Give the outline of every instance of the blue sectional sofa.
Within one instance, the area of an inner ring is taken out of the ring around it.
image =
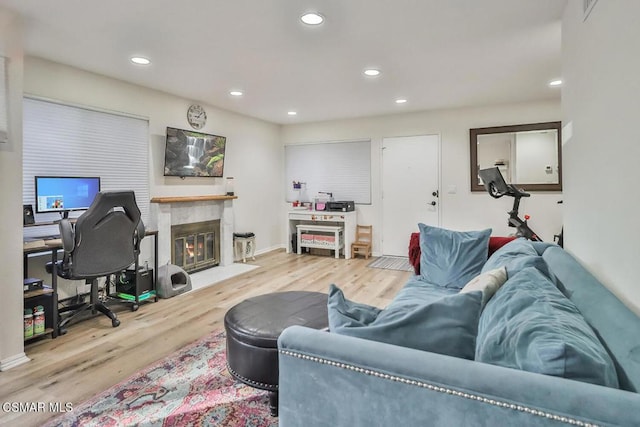
[[[413,276],[388,307],[381,309],[346,300],[337,287],[331,287],[329,301],[331,333],[295,326],[285,330],[279,338],[279,424],[284,427],[297,426],[510,426],[601,425],[640,426],[640,319],[624,305],[566,251],[552,244],[534,243],[517,239],[500,249],[481,265],[481,274],[506,269],[506,280],[487,302],[484,291],[460,292],[460,288],[439,277]],[[429,265],[432,274],[442,274]]]

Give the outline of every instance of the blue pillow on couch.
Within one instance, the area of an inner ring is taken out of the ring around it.
[[[509,242],[500,248],[491,255],[482,268],[482,273],[502,267],[524,256],[539,256],[538,253],[530,241],[524,238],[519,238]]]
[[[519,238],[510,242],[503,246],[491,255],[482,268],[482,273],[502,267],[506,267],[507,275],[508,279],[527,267],[534,267],[553,282],[552,283],[566,296],[570,297],[570,292],[561,283],[550,270],[544,258],[540,256],[535,248],[534,243],[524,238]]]
[[[439,297],[434,295],[424,300],[406,304],[400,302],[391,304],[383,310],[364,304],[348,301],[341,290],[336,285],[331,285],[328,298],[328,316],[330,332],[442,354],[469,359],[474,359],[478,321],[481,309],[482,293],[478,291],[465,294],[452,294]]]
[[[516,274],[505,283],[487,304],[480,319],[476,346],[476,360],[487,363],[612,387],[618,388],[617,374],[613,361],[606,350],[574,304],[559,291],[549,278],[534,267],[527,267]]]
[[[419,223],[421,252],[420,267],[420,273],[423,280],[429,283],[444,287],[461,289],[472,279],[480,273],[486,261],[491,230],[459,232],[431,226]]]

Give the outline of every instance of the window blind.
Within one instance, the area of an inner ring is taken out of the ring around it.
[[[370,140],[348,141],[285,145],[285,172],[286,198],[288,202],[299,200],[303,202],[312,201],[317,196],[318,192],[329,192],[333,193],[334,200],[351,200],[359,204],[371,204],[371,147]],[[302,183],[301,189],[294,189],[293,181]]]
[[[8,89],[6,65],[6,59],[0,55],[0,143],[8,141]]]
[[[144,223],[149,223],[149,197],[148,121],[139,118],[32,98],[25,98],[23,120],[23,204],[32,204],[35,212],[35,176],[99,176],[101,180],[101,190],[134,190]],[[58,233],[57,226],[52,226],[50,230],[43,230],[44,227],[33,227],[25,228],[25,237]],[[58,213],[36,214],[36,222],[46,222],[61,219]],[[78,216],[83,212],[71,212],[70,217]]]

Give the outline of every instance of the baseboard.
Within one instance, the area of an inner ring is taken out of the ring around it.
[[[267,248],[255,251],[255,255],[259,255],[263,254],[276,250],[282,249],[286,249],[286,245],[284,244],[280,245],[277,245]]]
[[[31,359],[28,358],[24,352],[15,355],[0,361],[0,371],[5,371],[15,367],[21,365],[30,361]]]

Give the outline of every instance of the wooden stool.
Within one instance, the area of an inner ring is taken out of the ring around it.
[[[250,233],[233,233],[234,245],[234,251],[235,259],[238,260],[242,257],[242,261],[246,263],[247,256],[251,257],[252,260],[255,260],[255,234],[250,232]],[[242,256],[240,257],[238,253],[240,251]]]
[[[356,237],[355,242],[352,243],[351,248],[351,258],[355,258],[355,254],[363,254],[367,260],[372,253],[372,226],[356,225]]]

